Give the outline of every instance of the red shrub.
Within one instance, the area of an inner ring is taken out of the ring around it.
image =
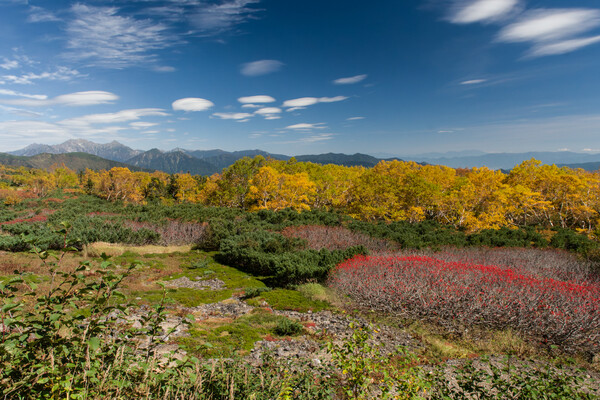
[[[30,218],[19,219],[15,219],[10,221],[0,223],[0,225],[10,225],[20,223],[28,223],[43,222],[47,221],[47,216],[43,215],[37,215]]]
[[[494,328],[505,328],[510,327],[540,338],[544,343],[560,345],[567,350],[581,349],[598,350],[600,341],[600,285],[592,280],[587,282],[556,279],[537,275],[532,267],[516,266],[512,268],[493,265],[483,265],[468,261],[446,261],[426,256],[380,256],[372,257],[358,256],[337,266],[331,275],[329,284],[347,294],[364,306],[385,311],[389,311],[413,318],[424,318],[433,320],[451,329],[459,326],[476,324]],[[442,257],[453,258],[447,253],[441,253]]]
[[[304,239],[308,242],[308,248],[318,250],[324,248],[331,250],[344,250],[353,246],[363,245],[371,252],[383,252],[392,250],[394,248],[391,242],[381,239],[376,239],[364,234],[353,232],[346,228],[342,227],[332,227],[313,225],[306,226],[287,227],[281,233],[288,238],[292,237]]]
[[[156,232],[161,235],[161,239],[160,244],[165,245],[180,245],[198,243],[207,233],[208,223],[199,223],[183,222],[175,220],[169,220],[163,225],[158,225],[144,222],[130,221],[124,221],[123,226],[128,227],[136,231],[145,228]]]

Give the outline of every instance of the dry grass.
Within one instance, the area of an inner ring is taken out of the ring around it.
[[[140,255],[153,254],[187,253],[191,251],[193,245],[167,246],[150,245],[138,246],[131,246],[101,242],[97,242],[84,246],[83,253],[84,257],[100,257],[104,253],[109,256],[120,256],[127,252],[135,253]]]

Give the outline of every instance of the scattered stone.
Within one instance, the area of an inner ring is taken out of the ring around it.
[[[196,277],[194,281],[187,277],[181,277],[176,279],[168,281],[163,281],[165,287],[174,288],[186,288],[204,290],[208,289],[211,290],[221,290],[226,285],[222,280],[215,278],[203,281],[201,277]]]
[[[209,316],[220,316],[236,318],[249,313],[255,308],[238,299],[232,298],[221,302],[202,305],[191,309],[191,311],[194,315],[198,315],[206,317]]]

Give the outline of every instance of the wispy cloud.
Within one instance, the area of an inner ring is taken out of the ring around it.
[[[172,103],[173,110],[178,111],[205,111],[213,107],[215,105],[211,101],[201,98],[183,98],[177,100]]]
[[[0,89],[0,95],[13,96],[26,98],[30,99],[43,100],[47,99],[47,95],[37,95],[27,94],[19,92],[16,92],[12,90],[2,89]]]
[[[297,138],[293,140],[276,142],[274,143],[283,144],[308,144],[330,140],[334,138],[337,135],[333,133],[316,133],[310,135]]]
[[[536,45],[531,52],[531,56],[539,56],[556,55],[561,54],[568,53],[593,44],[600,42],[600,35],[591,37],[574,39],[561,41],[553,43]]]
[[[6,82],[17,84],[32,84],[36,81],[40,80],[57,81],[68,81],[78,77],[86,76],[77,71],[77,70],[62,66],[56,68],[56,70],[52,72],[32,73],[28,73],[20,75],[4,75],[0,78]]]
[[[352,117],[346,119],[349,121],[361,120],[365,119],[365,117],[359,116],[355,117]]]
[[[588,37],[575,37],[600,26],[600,10],[592,9],[542,9],[529,11],[524,14],[515,22],[503,28],[498,35],[498,40],[504,42],[531,42],[533,46],[529,54],[531,57],[567,53],[595,43],[600,41],[598,36]]]
[[[240,24],[245,22],[254,17],[260,9],[249,7],[253,4],[259,3],[259,0],[232,0],[228,1],[221,1],[217,3],[213,3],[192,1],[179,1],[179,3],[188,4],[194,4],[194,10],[190,17],[192,25],[202,34],[207,35],[216,35],[233,29]]]
[[[141,121],[137,121],[139,122],[133,122],[129,124],[132,128],[137,129],[145,129],[159,125],[158,123],[147,122]]]
[[[282,111],[280,108],[276,107],[264,107],[266,108],[261,108],[256,111],[255,112],[256,115],[259,115],[264,117],[265,119],[270,120],[280,119],[281,118],[279,115]]]
[[[365,74],[361,74],[363,75],[358,75],[350,77],[342,78],[337,79],[332,82],[335,84],[340,85],[355,84],[360,82],[364,80],[369,76]]]
[[[0,104],[23,106],[30,107],[40,107],[57,105],[68,106],[87,106],[112,103],[120,98],[113,93],[102,91],[86,91],[84,92],[78,92],[62,95],[52,98],[39,98],[45,96],[32,97],[20,99],[0,100]]]
[[[164,111],[166,110],[155,108],[146,108],[142,109],[129,109],[120,111],[113,113],[92,114],[74,118],[67,119],[60,122],[61,125],[68,126],[84,126],[96,124],[111,124],[120,123],[139,120],[140,118],[150,116],[166,116],[170,115]]]
[[[294,109],[298,109],[306,107],[320,103],[329,103],[343,101],[349,98],[345,96],[337,96],[335,97],[323,97],[319,98],[313,97],[306,97],[288,100],[283,103],[283,107],[290,107]]]
[[[256,76],[260,76],[272,73],[279,71],[284,64],[277,60],[260,60],[243,64],[240,71],[242,75],[253,77]]]
[[[95,7],[79,3],[72,6],[71,10],[74,16],[67,26],[68,41],[67,46],[70,50],[65,56],[71,59],[86,62],[91,65],[109,68],[122,68],[134,65],[145,65],[152,64],[157,60],[156,51],[167,47],[177,42],[178,38],[170,33],[167,25],[160,23],[156,23],[149,19],[135,19],[134,17],[118,15],[119,9],[115,7]]]
[[[518,21],[511,24],[502,29],[499,35],[499,40],[507,42],[525,42],[529,41],[540,42],[545,42],[559,40],[585,32],[600,25],[600,11],[591,9],[547,9],[543,10],[535,10],[525,13]]]
[[[7,70],[14,69],[19,67],[19,62],[16,60],[10,60],[6,58],[3,58],[3,62],[0,64],[0,68]]]
[[[27,21],[32,23],[45,22],[55,22],[61,20],[56,15],[41,7],[35,6],[29,6],[29,15]]]
[[[487,79],[471,79],[473,80],[468,80],[460,82],[461,85],[475,85],[487,82]]]
[[[37,118],[41,117],[44,115],[41,113],[39,113],[28,110],[11,107],[1,106],[0,104],[0,110],[2,110],[14,115],[17,115],[22,117]]]
[[[520,0],[459,0],[454,2],[449,19],[452,23],[465,24],[479,22],[485,22],[494,21],[505,17],[520,8]]]
[[[325,123],[298,123],[300,124],[296,124],[285,127],[284,129],[293,130],[307,130],[320,129],[324,129],[326,128]]]

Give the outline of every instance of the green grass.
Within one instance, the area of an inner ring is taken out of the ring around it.
[[[254,298],[247,301],[249,305],[259,306],[264,299],[272,308],[279,310],[288,310],[302,312],[306,312],[310,310],[314,312],[320,311],[332,308],[331,304],[325,301],[319,300],[313,300],[307,297],[298,291],[287,289],[275,289],[271,291],[262,293],[259,297]]]
[[[228,289],[216,291],[208,290],[201,290],[185,288],[178,288],[176,289],[166,289],[165,302],[168,304],[178,304],[185,307],[196,307],[201,305],[219,302],[231,298],[234,292],[232,289]],[[149,291],[137,291],[132,293],[132,296],[141,298],[141,301],[152,304],[156,304],[160,302],[163,296],[163,290],[151,290]]]
[[[182,277],[187,277],[194,281],[198,277],[205,279],[219,279],[223,281],[227,289],[231,289],[240,290],[246,288],[259,288],[267,286],[258,278],[231,267],[217,263],[213,258],[216,253],[208,253],[195,251],[190,253],[187,258],[182,264],[184,272],[172,275],[167,280],[176,279]]]
[[[247,354],[254,346],[256,342],[262,340],[268,335],[275,334],[275,329],[286,317],[272,314],[263,310],[257,310],[252,313],[240,317],[233,321],[208,321],[195,324],[190,330],[190,337],[180,339],[180,344],[188,351],[204,357],[230,357],[236,354],[241,355]]]

